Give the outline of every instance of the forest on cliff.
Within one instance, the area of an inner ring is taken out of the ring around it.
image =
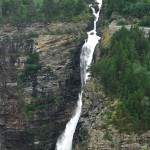
[[[48,22],[46,21],[67,20],[69,21],[74,20],[79,20],[87,18],[88,16],[86,4],[86,0],[63,0],[65,1],[59,0],[0,0],[0,22],[7,23],[11,23],[14,25],[20,25],[24,23],[31,23],[39,21],[43,21]],[[140,19],[139,25],[144,26],[149,26],[150,24],[150,1],[148,0],[104,0],[104,4],[105,2],[107,6],[107,16],[110,17],[113,12],[117,12],[125,16],[129,16],[130,15]],[[78,16],[82,13],[82,17]]]
[[[102,84],[108,96],[112,99],[119,99],[118,105],[114,110],[115,115],[112,113],[110,113],[111,118],[108,123],[115,125],[115,127],[121,131],[136,132],[142,132],[150,129],[149,123],[150,125],[150,33],[146,36],[144,32],[138,28],[142,26],[150,27],[150,0],[118,0],[110,1],[112,0],[107,0],[106,3],[107,4],[106,17],[110,18],[114,13],[126,18],[130,16],[134,18],[138,18],[138,22],[129,30],[124,27],[120,30],[114,33],[106,45],[101,44],[100,49],[100,58],[97,63],[92,65],[91,70],[94,76],[99,79],[100,84]],[[124,20],[121,25],[126,25]],[[126,123],[129,126],[125,126]]]
[[[31,23],[41,21],[46,22],[51,21],[62,20],[66,20],[70,21],[72,20],[76,20],[80,18],[78,15],[83,14],[84,14],[82,17],[82,20],[84,15],[85,19],[87,17],[87,13],[84,13],[87,11],[85,5],[85,1],[83,0],[63,0],[65,1],[59,0],[0,0],[0,22],[6,23],[10,23],[14,25],[20,25],[24,23]]]
[[[149,129],[150,119],[150,60],[150,36],[147,38],[144,37],[144,32],[136,27],[132,27],[130,31],[123,27],[120,31],[118,31],[112,36],[109,47],[101,46],[101,50],[100,59],[97,63],[93,65],[91,70],[95,76],[100,77],[100,81],[103,85],[107,94],[111,97],[115,98],[119,98],[120,100],[119,104],[116,110],[116,114],[113,118],[113,123],[118,129],[123,130],[134,131],[136,132]],[[125,128],[124,124],[128,124],[128,129]]]
[[[107,16],[110,17],[112,13],[116,12],[122,15],[127,17],[132,16],[135,18],[141,19],[140,20],[139,25],[142,26],[150,26],[150,0],[112,0],[114,1],[110,0],[106,0],[107,6]]]

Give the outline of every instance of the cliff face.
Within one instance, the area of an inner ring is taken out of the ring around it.
[[[82,115],[81,115],[77,129],[74,142],[73,150],[145,150],[143,149],[147,150],[149,149],[149,145],[150,131],[148,131],[139,135],[138,133],[122,133],[117,130],[112,124],[108,124],[108,121],[112,118],[109,118],[109,113],[114,112],[113,107],[117,104],[117,100],[113,101],[109,99],[108,98],[104,92],[97,79],[91,78],[91,79],[84,88],[83,103]],[[124,125],[127,126],[129,125]]]
[[[19,30],[9,26],[1,26],[0,34],[0,68],[1,72],[0,77],[0,108],[0,150],[14,150],[47,149],[52,150],[55,148],[56,140],[65,128],[66,123],[68,122],[74,112],[80,89],[80,73],[79,60],[80,50],[84,41],[84,32],[87,25],[84,23],[66,23],[58,22],[45,25],[39,23],[26,27],[22,28]],[[27,66],[26,61],[29,57],[28,53],[34,53],[37,52],[40,58],[39,64],[42,66],[36,75],[30,74],[29,78],[25,80],[21,79],[23,72]]]
[[[54,150],[57,138],[65,128],[66,123],[68,122],[74,112],[80,89],[80,69],[79,65],[80,51],[85,38],[85,27],[89,32],[93,27],[93,21],[90,21],[90,25],[88,27],[84,22],[74,23],[55,22],[55,23],[46,24],[39,23],[17,29],[13,27],[1,25],[0,28],[0,150]],[[83,108],[81,117],[75,135],[74,150],[92,150],[96,149],[105,150],[140,150],[143,146],[147,147],[149,142],[150,134],[149,132],[140,135],[134,134],[130,135],[126,134],[122,134],[112,127],[106,128],[106,118],[105,114],[111,111],[107,106],[111,105],[103,90],[96,79],[91,78],[91,81],[88,82],[84,89],[83,100]],[[41,68],[35,76],[24,81],[21,78],[22,74],[27,66],[26,61],[30,52],[37,52],[40,58]],[[102,30],[99,28],[102,23],[98,22],[98,34],[103,33],[102,39],[107,45],[111,35],[107,32],[107,28]],[[94,56],[95,62],[99,57],[99,47],[97,46]],[[101,20],[103,20],[104,15],[101,15]]]
[[[100,82],[100,80],[93,77],[91,77],[90,82],[89,80],[84,88],[83,101],[83,107],[81,116],[77,128],[76,133],[74,137],[74,143],[73,150],[149,150],[150,144],[149,146],[150,140],[150,131],[141,134],[135,133],[122,133],[117,130],[112,124],[108,123],[111,119],[109,114],[113,113],[114,115],[115,113],[115,107],[118,103],[117,99],[113,100],[108,98]],[[104,24],[105,19],[105,15],[104,13],[105,9],[104,5],[101,13],[100,18],[100,19],[97,25],[98,29],[97,28],[98,34],[102,32],[102,36],[101,43],[106,46],[109,44],[111,36],[115,31],[121,29],[120,25],[119,27],[115,25],[116,28],[114,30],[112,23],[116,21],[115,20],[111,22],[111,20],[108,26],[102,26],[102,22]],[[99,58],[100,48],[99,44],[95,51],[95,56],[94,54],[95,61],[102,58]],[[147,36],[148,31],[147,28],[142,28],[145,32]],[[124,126],[128,127],[127,123]]]

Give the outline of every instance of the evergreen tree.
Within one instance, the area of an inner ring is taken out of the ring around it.
[[[130,131],[147,130],[150,123],[150,119],[147,119],[150,114],[148,107],[150,103],[150,64],[150,44],[147,38],[145,38],[143,32],[136,27],[132,27],[130,31],[129,31],[123,27],[120,31],[118,31],[113,35],[110,43],[109,52],[107,55],[102,55],[98,63],[93,65],[91,68],[92,73],[97,77],[100,77],[100,81],[103,85],[106,91],[109,96],[117,97],[120,99],[120,103],[116,111],[116,115],[114,119],[114,124],[118,126],[116,128],[125,129],[122,125],[126,123],[130,123]],[[125,117],[124,114],[126,111],[127,115]],[[142,122],[145,126],[141,127]],[[119,118],[117,123],[117,118]]]
[[[25,63],[25,70],[23,72],[22,76],[21,76],[24,81],[28,80],[32,82],[33,91],[32,96],[33,96],[35,97],[37,93],[36,94],[37,90],[36,92],[37,80],[38,71],[42,68],[40,67],[42,67],[40,63],[39,62],[39,54],[35,52],[31,52],[30,54],[29,52],[29,55]]]

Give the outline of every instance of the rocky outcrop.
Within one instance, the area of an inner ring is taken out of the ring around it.
[[[110,34],[112,34],[121,29],[123,27],[120,25],[121,26],[117,25],[116,26],[116,21],[114,21],[110,23],[109,26],[109,30]],[[140,27],[140,29],[144,31],[145,34],[148,38],[148,36],[150,29],[149,27]],[[125,28],[128,28],[126,29],[130,30],[131,26],[132,25],[126,25]]]
[[[150,148],[149,142],[150,131],[141,134],[135,133],[120,133],[113,125],[108,123],[109,117],[111,117],[110,113],[116,113],[110,109],[111,105],[116,105],[117,101],[118,100],[110,100],[106,95],[101,84],[99,79],[96,79],[92,77],[88,82],[84,88],[83,103],[83,107],[81,116],[78,124],[76,133],[74,139],[74,143],[73,150],[149,150]],[[117,26],[116,24],[119,19],[118,16],[113,16],[111,22],[108,27],[101,26],[101,24],[99,21],[98,28],[99,33],[103,32],[102,33],[102,38],[101,42],[104,46],[108,47],[110,40],[111,36],[115,31],[119,30],[122,26]],[[99,48],[97,45],[94,58],[98,58],[94,60],[99,60]],[[104,24],[105,19],[104,10],[102,10],[102,14],[100,17]],[[140,28],[145,31],[146,35],[148,34],[149,30],[149,28]],[[131,27],[131,25],[127,26],[126,26],[129,30]]]
[[[82,114],[78,125],[74,143],[74,150],[127,150],[148,150],[150,145],[149,144],[150,131],[147,132],[139,135],[140,134],[133,133],[129,134],[125,133],[121,133],[111,125],[107,126],[107,120],[108,115],[111,111],[109,107],[106,106],[114,105],[115,104],[110,104],[110,100],[106,97],[102,88],[96,79],[91,79],[91,81],[89,81],[84,89],[83,108]]]
[[[58,22],[57,23],[43,24],[37,23],[26,27],[19,30],[13,27],[1,25],[0,36],[0,67],[1,71],[0,80],[0,90],[1,94],[0,101],[0,150],[16,150],[45,149],[54,150],[57,138],[65,128],[66,123],[68,122],[74,112],[80,89],[80,71],[79,62],[80,50],[84,41],[84,32],[88,25],[83,22],[72,23]],[[28,80],[22,81],[21,76],[26,66],[25,62],[28,57],[28,52],[37,52],[39,55],[42,68],[38,73],[36,77],[36,84],[34,88],[36,92],[36,96],[32,97],[33,89],[33,80]]]

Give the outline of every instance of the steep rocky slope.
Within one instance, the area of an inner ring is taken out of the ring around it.
[[[88,25],[83,22],[70,23],[62,22],[56,22],[54,23],[46,24],[38,23],[19,29],[19,30],[8,25],[7,26],[1,25],[0,36],[0,68],[1,72],[0,77],[0,90],[1,94],[0,101],[0,149],[4,150],[13,150],[46,149],[53,150],[55,146],[58,137],[64,129],[66,124],[74,112],[80,89],[80,73],[79,60],[80,50],[84,40],[84,32]],[[31,80],[27,80],[23,81],[21,78],[22,73],[26,67],[25,63],[29,56],[27,54],[31,52],[38,52],[40,59],[39,63],[40,63],[42,67],[38,72],[38,74]]]
[[[77,127],[77,131],[75,137],[74,146],[73,150],[149,150],[150,145],[150,131],[141,134],[137,133],[122,133],[117,130],[113,125],[108,123],[109,120],[111,120],[111,115],[108,114],[113,113],[115,113],[115,107],[118,103],[118,100],[112,100],[108,98],[99,82],[99,79],[97,79],[93,77],[92,76],[89,82],[88,80],[88,82],[84,88],[83,103],[83,107],[82,114],[80,118],[79,123]],[[117,26],[116,23],[120,18],[117,15],[117,18],[113,18],[113,15],[110,19],[108,25],[105,25],[105,17],[104,12],[105,6],[103,6],[103,8],[102,12],[98,26],[98,31],[101,32],[102,36],[101,43],[106,46],[109,44],[112,35],[115,31],[119,30],[122,26]],[[98,45],[96,49],[96,60],[101,59],[99,56],[100,46]],[[146,38],[147,36],[150,28],[144,27],[140,29],[142,29],[145,33]],[[132,26],[130,25],[126,26],[128,29]],[[129,125],[125,125],[126,127]]]
[[[0,25],[0,150],[42,150],[46,149],[50,150],[54,150],[55,145],[58,137],[64,129],[66,124],[74,112],[80,89],[80,76],[79,57],[81,48],[86,37],[85,35],[86,31],[91,29],[93,25],[82,22],[73,23],[63,22],[56,22],[48,24],[37,23],[19,29],[6,25]],[[120,133],[110,125],[108,129],[105,125],[108,118],[104,115],[112,110],[108,106],[115,105],[109,103],[109,101],[101,87],[97,84],[97,80],[92,78],[87,84],[84,89],[83,107],[82,114],[78,125],[74,143],[74,150],[92,150],[97,149],[104,150],[140,150],[143,146],[148,147],[150,135],[149,131],[141,135],[133,134],[129,135]],[[33,88],[34,80],[29,80],[23,81],[20,77],[26,66],[25,63],[28,57],[28,52],[37,52],[40,57],[40,64],[42,65],[42,69],[38,71],[37,77],[32,78],[36,80],[36,83]],[[110,33],[108,28],[104,29],[100,28],[101,24],[99,21],[98,26],[98,34],[103,33],[102,40],[106,45],[110,38],[110,34],[114,32],[115,29],[110,28]],[[94,56],[94,62],[99,58],[99,47],[97,46]],[[103,11],[100,19],[103,20]]]
[[[109,99],[108,98],[104,92],[103,89],[98,83],[97,79],[92,78],[87,84],[88,85],[84,88],[83,109],[82,114],[79,123],[75,137],[74,146],[74,150],[127,150],[141,150],[145,148],[145,150],[149,150],[149,145],[150,131],[141,134],[135,133],[127,134],[129,133],[121,133],[111,125],[110,124],[109,126],[107,122],[112,118],[109,118],[109,113],[114,111],[113,110],[114,106],[118,103],[116,99],[115,103]]]

